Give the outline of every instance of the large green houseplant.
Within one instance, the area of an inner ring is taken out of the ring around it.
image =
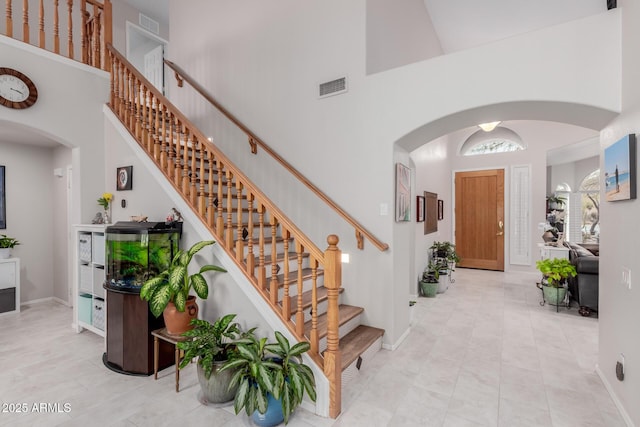
[[[567,289],[566,285],[569,277],[575,277],[577,274],[575,266],[566,258],[553,258],[540,260],[536,262],[536,266],[543,276],[541,283],[541,287],[543,291],[544,299],[553,305],[558,305],[565,299]]]
[[[312,401],[316,400],[315,380],[311,368],[302,362],[302,355],[310,349],[309,342],[300,342],[292,346],[282,333],[275,331],[276,343],[267,343],[267,338],[259,339],[252,333],[236,341],[237,349],[221,370],[237,369],[230,386],[238,386],[233,407],[237,415],[244,407],[246,414],[253,417],[253,422],[261,426],[276,425],[283,421],[287,424],[291,415],[302,401],[305,391]]]
[[[244,336],[239,324],[234,321],[236,314],[228,314],[211,323],[205,320],[195,319],[191,320],[192,329],[181,334],[191,340],[178,342],[177,347],[184,352],[184,356],[179,366],[181,370],[188,365],[193,358],[198,358],[197,372],[203,398],[207,401],[213,403],[221,403],[230,401],[234,398],[237,386],[229,388],[234,371],[232,370],[220,371],[224,363],[229,360],[230,355],[236,348],[234,341]]]
[[[190,295],[190,290],[193,289],[198,297],[205,300],[208,296],[209,286],[202,273],[210,271],[227,272],[224,268],[209,264],[202,266],[198,272],[192,275],[188,275],[188,267],[195,254],[205,247],[214,244],[216,241],[201,241],[196,243],[187,251],[179,250],[172,260],[168,268],[146,281],[141,288],[140,297],[149,302],[150,311],[158,318],[163,313],[167,329],[170,334],[181,334],[190,328],[190,320],[197,317],[198,308],[194,296]]]

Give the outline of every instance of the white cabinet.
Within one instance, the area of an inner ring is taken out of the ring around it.
[[[540,259],[549,259],[562,258],[569,259],[569,249],[565,247],[558,247],[542,244],[538,244],[540,251]]]
[[[74,293],[74,325],[77,332],[86,329],[105,337],[106,312],[105,293],[103,286],[105,278],[105,225],[75,225],[76,249],[74,264],[75,268]]]
[[[20,312],[20,262],[19,258],[10,258],[6,259],[0,259],[0,315]]]

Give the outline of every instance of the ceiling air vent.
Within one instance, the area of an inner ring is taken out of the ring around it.
[[[346,77],[343,77],[327,82],[319,84],[319,98],[322,98],[330,96],[336,95],[347,92],[347,81]]]
[[[156,21],[141,13],[139,15],[139,25],[143,28],[157,35],[159,34],[159,23]]]

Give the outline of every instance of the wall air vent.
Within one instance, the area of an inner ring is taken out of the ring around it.
[[[347,84],[347,77],[342,77],[337,79],[319,84],[319,98],[323,98],[344,93],[348,91]]]
[[[157,35],[159,35],[159,23],[156,21],[141,13],[139,15],[139,25],[143,28]]]

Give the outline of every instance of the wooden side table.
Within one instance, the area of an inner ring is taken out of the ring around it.
[[[154,377],[157,381],[158,368],[159,340],[162,340],[171,344],[174,345],[175,353],[175,386],[176,392],[179,392],[179,366],[183,353],[177,346],[177,343],[189,340],[191,338],[178,335],[172,335],[168,333],[166,327],[154,330],[151,333],[154,338]]]

